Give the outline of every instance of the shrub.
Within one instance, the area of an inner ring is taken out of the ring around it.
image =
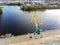
[[[2,13],[2,8],[0,8],[0,16]]]
[[[19,3],[10,3],[7,5],[16,5],[21,6],[23,4]]]

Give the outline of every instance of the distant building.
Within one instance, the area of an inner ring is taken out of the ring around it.
[[[46,6],[47,5],[44,0],[29,0],[24,2],[25,5],[36,6]]]
[[[54,7],[52,6],[56,7],[59,6],[60,8],[60,0],[0,0],[0,3],[12,3],[10,2],[14,3],[19,2],[26,5],[31,6],[29,5],[36,6],[40,6],[38,5],[45,6]]]
[[[45,3],[55,4],[56,3],[60,3],[60,0],[45,0]]]
[[[49,7],[59,7],[60,5],[60,0],[45,0],[45,3],[47,3]]]
[[[47,6],[45,5],[47,4],[42,1],[31,1],[32,5],[35,6]]]

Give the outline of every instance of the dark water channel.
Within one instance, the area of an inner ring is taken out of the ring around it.
[[[23,13],[22,9],[21,11],[19,6],[18,6],[0,6],[4,8],[2,8],[3,10],[3,12],[1,16],[0,17],[0,34],[12,33],[12,34],[16,35],[25,34],[30,32],[34,32],[36,29],[34,24],[31,18],[32,14],[34,11],[32,12],[26,12],[24,11]],[[38,19],[44,24],[41,25],[43,29],[43,30],[47,30],[60,29],[60,9],[54,9],[56,10],[51,10],[41,11],[37,11]]]

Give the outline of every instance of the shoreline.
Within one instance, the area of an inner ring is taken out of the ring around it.
[[[31,45],[40,44],[42,40],[42,44],[43,42],[45,44],[50,42],[51,40],[51,42],[60,41],[60,32],[59,34],[60,30],[49,30],[51,31],[46,31],[42,32],[42,34],[43,38],[39,38],[38,36],[38,39],[35,39],[35,37],[33,33],[32,34],[28,34],[24,35],[16,36],[8,38],[0,39],[0,44],[3,45],[29,45],[27,44]],[[31,39],[28,37],[32,36],[32,38]],[[52,36],[52,34],[53,34],[53,35]],[[32,44],[32,42],[33,42],[33,43]]]

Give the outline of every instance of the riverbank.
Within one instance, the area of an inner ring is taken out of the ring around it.
[[[60,7],[52,7],[40,6],[23,6],[22,5],[21,10],[26,11],[35,11],[40,10],[44,10],[49,9],[47,10],[54,9],[60,9]]]
[[[47,7],[48,10],[53,9],[60,9],[60,7]]]
[[[10,38],[0,39],[0,43],[1,45],[41,45],[41,44],[49,44],[50,42],[52,44],[53,42],[57,42],[60,41],[60,30],[50,30],[50,31],[48,31],[47,30],[41,33],[42,34],[43,38],[40,38],[38,37],[38,39],[35,39],[35,37],[33,33],[32,34],[26,34],[26,35],[15,36]],[[29,37],[32,36],[31,40]],[[51,42],[52,42],[52,43]]]
[[[6,5],[10,5],[13,6],[16,5],[21,6],[23,4],[19,3],[10,3]]]
[[[31,11],[42,10],[46,10],[46,6],[23,6],[22,5],[21,10],[26,11]]]

